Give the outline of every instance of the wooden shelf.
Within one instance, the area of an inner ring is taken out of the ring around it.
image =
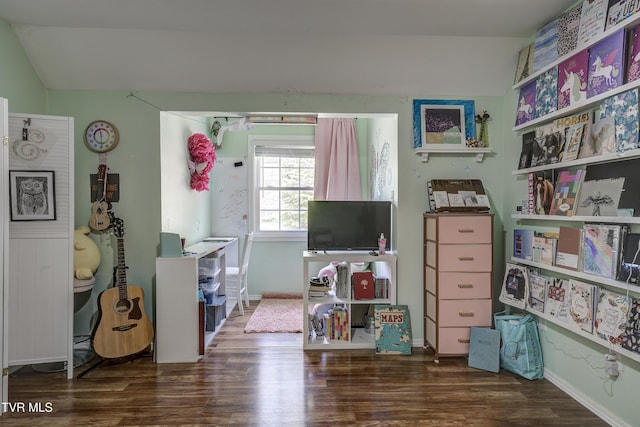
[[[600,276],[590,274],[561,267],[538,263],[520,258],[512,257],[511,262],[528,266],[565,275],[600,285],[625,291],[629,290],[630,292],[637,293],[640,297],[640,286],[631,284],[627,284],[624,282]]]
[[[577,166],[592,164],[598,164],[614,162],[633,159],[640,158],[640,149],[634,149],[622,152],[612,153],[569,161],[566,161],[533,167],[520,169],[512,171],[512,175],[525,175],[532,172],[555,169],[565,169]]]
[[[536,220],[547,221],[577,222],[587,222],[608,223],[631,224],[640,224],[640,217],[623,217],[601,216],[576,216],[546,215],[534,215],[512,214],[513,219],[536,221]]]
[[[546,321],[562,327],[562,328],[602,346],[637,362],[640,362],[640,354],[626,349],[618,345],[613,344],[608,341],[601,338],[597,335],[588,332],[571,326],[558,320],[555,318],[546,314],[528,308],[524,310],[535,316],[545,320]],[[539,329],[544,327],[547,325],[541,325],[539,321]]]
[[[527,122],[513,127],[512,130],[515,132],[534,127],[538,124],[551,121],[554,119],[567,116],[579,111],[586,110],[595,106],[605,99],[615,95],[635,88],[640,87],[640,79],[633,82],[624,84],[614,89],[556,111],[541,117],[536,118]],[[593,38],[589,44],[585,45],[579,46],[571,52],[559,58],[547,66],[537,71],[525,79],[513,85],[513,90],[519,90],[519,88],[534,80],[545,72],[561,63],[561,62],[586,49],[618,31],[618,30],[630,28],[640,23],[640,13],[632,18],[627,19],[607,30],[598,36]]]
[[[484,155],[494,151],[490,148],[471,148],[461,147],[459,148],[438,149],[424,148],[418,148],[414,149],[415,153],[421,156],[422,162],[428,162],[430,154],[445,154],[468,155],[475,155],[475,162],[481,163],[484,159]]]

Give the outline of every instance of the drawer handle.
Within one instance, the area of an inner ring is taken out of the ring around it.
[[[458,342],[462,344],[466,344],[470,343],[470,339],[468,339],[458,338]]]
[[[473,284],[465,284],[461,283],[456,286],[461,289],[466,289],[473,288]]]
[[[475,316],[474,312],[460,312],[458,313],[460,317],[473,317]]]
[[[474,257],[465,256],[461,256],[457,258],[461,261],[473,261],[474,259]]]
[[[474,229],[472,228],[460,228],[459,227],[458,232],[463,233],[473,233],[474,231]]]

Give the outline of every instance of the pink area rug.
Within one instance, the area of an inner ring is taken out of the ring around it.
[[[303,301],[301,297],[275,298],[267,298],[263,297],[259,303],[244,329],[244,333],[301,333],[303,326]]]

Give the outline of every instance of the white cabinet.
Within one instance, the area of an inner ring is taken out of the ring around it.
[[[370,307],[376,304],[396,304],[396,280],[397,258],[394,254],[373,255],[368,252],[354,251],[343,252],[335,251],[324,253],[303,251],[303,280],[303,333],[307,334],[303,342],[303,349],[375,349],[375,336],[372,329],[366,327],[365,316],[369,311]],[[353,266],[359,266],[363,263],[367,263],[374,276],[380,282],[379,291],[376,299],[354,299],[352,293],[345,298],[337,297],[334,290],[321,297],[309,297],[309,279],[318,275],[319,271],[330,264],[346,262],[348,267],[347,276],[350,290]],[[329,333],[317,334],[312,328],[309,314],[332,307],[338,307],[343,310],[346,317],[342,335],[345,339],[332,339]]]
[[[225,273],[226,263],[226,251],[238,243],[236,238],[209,242],[202,242],[184,249],[189,254],[181,257],[156,257],[155,351],[154,356],[157,363],[197,362],[203,354],[203,349],[209,344],[222,324],[214,331],[209,332],[205,331],[204,319],[200,313],[202,307],[198,297],[199,283],[199,276],[204,274],[210,277],[217,286],[218,295],[225,295],[226,291]],[[227,313],[233,308],[233,302],[227,301]]]

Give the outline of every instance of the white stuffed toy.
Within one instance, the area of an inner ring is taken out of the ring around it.
[[[88,226],[79,226],[74,232],[74,278],[82,280],[87,280],[92,279],[95,272],[100,264],[101,260],[101,256],[100,251],[96,243],[88,236],[90,229]]]

